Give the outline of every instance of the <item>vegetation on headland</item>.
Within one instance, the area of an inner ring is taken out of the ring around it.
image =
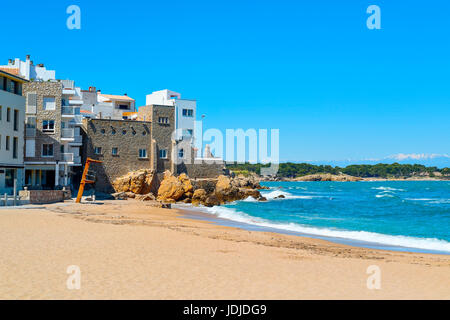
[[[374,165],[350,165],[343,168],[338,166],[334,167],[330,165],[314,165],[306,163],[294,163],[289,162],[285,163],[280,163],[277,176],[283,178],[292,178],[315,174],[331,174],[335,175],[344,174],[356,177],[367,178],[392,178],[415,177],[435,177],[437,172],[443,176],[450,177],[450,168],[446,168],[440,169],[436,167],[428,167],[418,164],[398,164],[400,163],[386,164],[381,163]],[[246,175],[252,172],[260,175],[261,167],[269,167],[270,165],[243,163],[241,164],[227,164],[227,168],[234,172]]]

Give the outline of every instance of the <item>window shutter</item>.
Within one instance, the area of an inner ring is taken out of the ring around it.
[[[27,96],[27,102],[26,113],[31,114],[36,114],[37,108],[37,94],[35,93],[28,93]]]

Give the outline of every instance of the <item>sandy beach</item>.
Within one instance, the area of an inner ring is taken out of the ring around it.
[[[101,204],[77,204],[68,202],[36,207],[32,209],[0,209],[0,299],[450,299],[450,256],[386,251],[352,247],[315,239],[264,232],[249,231],[216,225],[205,221],[186,219],[179,210],[155,208],[147,202],[129,201],[105,201]],[[70,290],[66,284],[68,277],[67,268],[72,265],[79,266],[81,273],[81,288]],[[367,288],[367,268],[374,265],[381,269],[381,289]]]

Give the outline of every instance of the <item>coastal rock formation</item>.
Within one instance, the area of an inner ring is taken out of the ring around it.
[[[128,174],[115,180],[113,186],[117,192],[113,194],[115,199],[134,199],[142,201],[153,201],[157,200],[160,203],[171,203],[178,202],[191,203],[195,205],[203,205],[209,207],[247,198],[252,197],[257,200],[262,201],[267,201],[261,195],[258,189],[262,188],[257,179],[253,176],[249,177],[242,176],[234,177],[223,175],[218,176],[216,179],[199,179],[191,180],[184,172],[177,177],[169,171],[164,172],[163,178],[160,184],[156,174],[150,170],[140,170]]]
[[[187,184],[183,176],[180,180],[180,178],[176,178],[170,171],[165,171],[164,175],[164,179],[162,181],[158,190],[158,200],[170,202],[175,202],[180,199],[181,199],[185,192],[185,186],[187,189]]]
[[[116,193],[126,192],[130,192],[134,194],[147,194],[151,192],[156,193],[158,189],[159,185],[157,176],[153,170],[144,169],[133,172],[127,174],[114,180],[112,184],[114,189],[115,189]]]
[[[297,181],[331,181],[346,182],[359,181],[364,180],[361,178],[347,175],[343,174],[338,175],[326,174],[311,174],[313,175],[308,175],[300,177],[295,178],[292,180]]]

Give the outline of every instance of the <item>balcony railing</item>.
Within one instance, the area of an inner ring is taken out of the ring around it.
[[[74,138],[74,128],[65,128],[61,130],[61,138]]]
[[[75,109],[73,107],[63,106],[62,109],[62,115],[75,115]]]
[[[62,160],[66,162],[73,162],[74,156],[74,154],[72,153],[62,153]]]

